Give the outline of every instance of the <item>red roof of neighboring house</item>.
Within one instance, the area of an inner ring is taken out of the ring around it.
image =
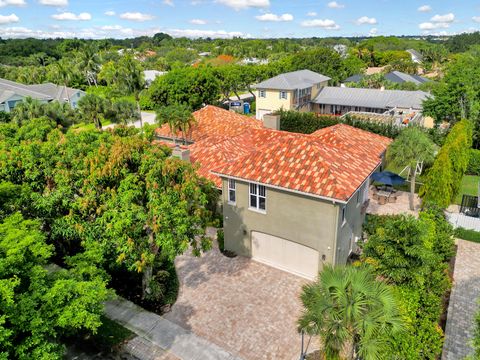
[[[213,181],[217,187],[221,187],[221,176],[237,178],[295,191],[316,196],[325,197],[342,201],[347,201],[377,167],[391,139],[349,126],[341,124],[320,130],[310,135],[299,134],[263,128],[259,121],[211,106],[207,107],[194,113],[197,123],[191,130],[191,139],[195,143],[189,146],[192,161],[199,164],[199,174]],[[169,137],[169,128],[164,126],[157,130],[157,135]]]
[[[240,134],[249,128],[262,128],[263,126],[261,121],[213,106],[209,105],[193,113],[196,122],[187,135],[187,140],[195,142],[211,137],[215,136],[232,137]],[[156,135],[162,137],[172,138],[173,136],[167,123],[156,130]],[[180,131],[176,136],[176,138],[182,138],[183,135]]]

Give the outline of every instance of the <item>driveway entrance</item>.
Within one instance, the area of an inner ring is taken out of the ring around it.
[[[307,281],[299,277],[243,257],[227,258],[215,248],[198,259],[187,254],[177,258],[176,265],[181,284],[179,297],[171,312],[165,315],[167,319],[216,344],[231,353],[246,360],[267,359],[284,359],[289,360],[298,359],[300,355],[301,338],[297,331],[296,322],[301,312],[301,303],[299,299],[301,288]]]

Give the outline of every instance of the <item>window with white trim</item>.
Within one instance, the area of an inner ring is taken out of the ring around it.
[[[255,210],[262,211],[266,211],[266,190],[265,186],[251,183],[249,186],[249,204],[250,208]]]
[[[235,180],[231,179],[229,179],[228,182],[228,202],[232,204],[235,204],[236,202],[236,184]]]
[[[280,91],[279,95],[280,99],[286,99],[284,100],[288,99],[288,96],[286,91]]]
[[[259,90],[259,97],[262,98],[266,98],[266,91],[264,90]]]

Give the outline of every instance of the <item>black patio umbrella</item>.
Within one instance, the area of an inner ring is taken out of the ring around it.
[[[374,173],[371,177],[374,181],[388,185],[392,186],[397,185],[402,185],[404,184],[406,180],[400,176],[396,174],[389,171],[384,171],[382,172]]]

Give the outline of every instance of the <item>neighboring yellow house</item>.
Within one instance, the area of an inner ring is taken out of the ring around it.
[[[264,81],[255,86],[257,90],[256,103],[256,119],[263,120],[263,115],[282,109],[287,110],[308,111],[312,111],[312,100],[316,98],[320,90],[327,85],[330,78],[309,70],[294,71],[296,72],[285,73]]]

